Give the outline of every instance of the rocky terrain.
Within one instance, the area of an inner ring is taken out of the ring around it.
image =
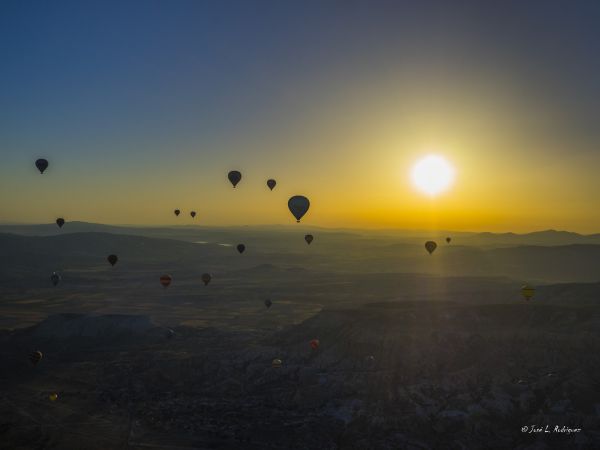
[[[105,316],[54,316],[32,328],[5,333],[1,336],[3,392],[0,413],[0,449],[50,448],[95,449],[117,448],[380,449],[593,449],[600,440],[600,343],[597,332],[600,321],[600,310],[594,307],[548,306],[528,304],[467,306],[458,304],[401,302],[373,304],[355,308],[325,310],[298,325],[291,325],[277,331],[238,331],[176,327],[172,330],[152,325],[145,317]],[[523,433],[520,428],[533,425],[582,429],[572,433]],[[26,357],[33,349],[42,349],[45,358],[33,368]],[[308,343],[318,337],[321,346],[314,351]],[[283,360],[282,368],[271,367],[274,357]],[[53,402],[47,396],[56,391],[60,398]]]

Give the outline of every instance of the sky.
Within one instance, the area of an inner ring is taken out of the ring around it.
[[[310,225],[337,227],[507,231],[522,232],[553,228],[589,233],[600,232],[600,57],[600,1],[330,1],[202,0],[144,1],[3,1],[0,7],[0,223],[51,223],[56,217],[100,223],[162,225],[198,223],[212,225],[294,224],[286,199],[297,194],[309,196],[312,207],[302,221]],[[454,166],[456,177],[450,189],[433,198],[417,191],[410,181],[411,166],[428,154],[441,155]],[[244,177],[235,190],[227,181],[228,170],[240,170]],[[47,157],[51,166],[42,176],[35,170],[34,160]],[[271,193],[265,185],[269,177],[279,182]],[[178,219],[172,214],[175,207],[185,212]],[[194,223],[187,213],[192,209],[198,213]]]

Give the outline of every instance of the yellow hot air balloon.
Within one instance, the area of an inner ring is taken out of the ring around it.
[[[535,288],[531,286],[527,285],[523,285],[521,289],[521,292],[523,296],[527,301],[531,299],[534,296],[535,292]]]
[[[275,368],[281,368],[282,366],[282,360],[277,358],[272,361],[272,367]]]
[[[52,401],[56,401],[58,398],[58,394],[56,393],[51,393],[49,396],[49,400]]]

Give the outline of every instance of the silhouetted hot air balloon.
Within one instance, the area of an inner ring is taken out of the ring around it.
[[[281,368],[283,363],[281,359],[277,358],[272,360],[272,367],[275,368]]]
[[[428,241],[425,243],[425,247],[427,251],[431,254],[434,252],[437,247],[437,244],[433,241]]]
[[[56,286],[57,286],[61,279],[60,275],[56,272],[53,272],[50,278],[53,285]]]
[[[190,214],[192,218],[195,218],[196,214],[196,213],[195,211],[191,211]]]
[[[230,171],[228,174],[228,178],[231,183],[235,189],[236,186],[240,181],[242,177],[242,174],[238,171],[233,170],[235,171]]]
[[[56,401],[59,397],[57,393],[51,393],[49,396],[49,400],[52,401]]]
[[[65,224],[65,220],[62,218],[57,218],[56,221],[56,223],[61,229],[64,224]]]
[[[290,211],[294,216],[299,223],[300,219],[306,214],[310,206],[310,202],[309,199],[303,196],[298,195],[291,197],[288,201],[288,207]]]
[[[181,211],[179,209],[175,209],[174,212],[175,215],[178,216],[180,215]]]
[[[245,245],[243,244],[238,244],[236,247],[237,251],[241,254],[245,251]]]
[[[272,301],[270,299],[266,299],[264,302],[265,305],[268,310],[272,305]]]
[[[310,341],[310,345],[313,350],[317,350],[319,348],[320,344],[319,340],[317,339],[313,339]]]
[[[272,179],[268,179],[270,180],[267,180],[267,185],[271,191],[273,190],[277,183],[276,184],[276,180]]]
[[[204,273],[201,278],[205,285],[205,286],[208,285],[212,278],[210,274],[208,273]]]
[[[36,365],[40,362],[43,357],[43,356],[42,352],[38,350],[33,352],[29,355],[29,359],[31,363],[35,366]]]
[[[113,266],[118,262],[118,258],[117,255],[112,254],[107,257],[107,261]]]
[[[535,294],[535,288],[529,285],[525,285],[521,287],[521,292],[523,296],[527,301],[531,299]]]
[[[446,237],[446,242],[449,243],[450,243],[452,239],[450,238],[452,237]]]
[[[304,238],[307,243],[308,244],[310,245],[314,238],[313,235],[309,234],[306,234]]]
[[[36,160],[35,164],[40,173],[41,173],[42,175],[49,165],[48,161],[45,159],[41,158],[37,160]]]
[[[172,281],[172,277],[169,275],[162,275],[160,278],[160,282],[162,286],[166,288],[170,285]]]

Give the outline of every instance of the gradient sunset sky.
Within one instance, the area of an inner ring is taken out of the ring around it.
[[[289,196],[300,193],[310,198],[313,206],[303,221],[311,226],[508,231],[522,232],[550,228],[600,233],[600,1],[282,1],[14,1],[0,1],[0,222],[51,223],[56,218],[118,224],[190,224],[189,209],[199,212],[194,223],[210,225],[295,223],[286,206]],[[453,188],[432,199],[413,188],[409,173],[414,163],[429,153],[443,155],[457,170]],[[242,171],[244,178],[234,191],[225,176],[232,168]],[[40,176],[33,163],[42,156],[50,160],[50,169]],[[271,176],[279,183],[272,193],[264,184]],[[175,219],[173,208],[180,208],[185,214]]]

